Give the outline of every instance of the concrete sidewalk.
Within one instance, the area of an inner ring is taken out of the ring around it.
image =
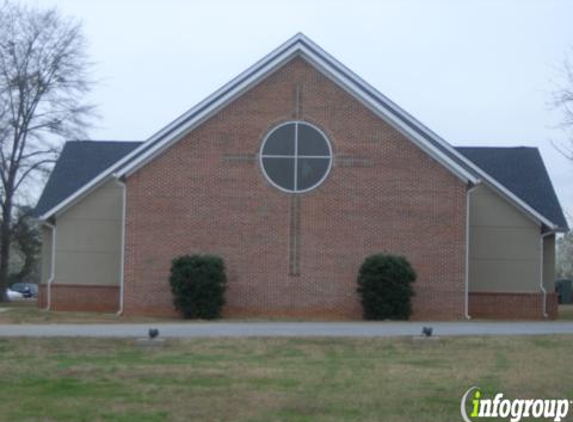
[[[423,322],[235,322],[223,321],[221,322],[195,322],[132,324],[56,324],[32,325],[24,324],[0,325],[0,337],[104,337],[127,338],[145,337],[150,327],[159,329],[161,337],[180,338],[205,337],[383,337],[420,335],[423,326],[432,326],[435,336],[515,335],[573,334],[573,322]]]

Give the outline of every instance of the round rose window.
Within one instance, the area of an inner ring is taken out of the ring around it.
[[[295,121],[282,124],[273,129],[266,137],[262,144],[260,154],[260,162],[263,173],[272,185],[285,192],[300,193],[308,191],[320,185],[326,178],[330,170],[332,162],[332,151],[330,143],[325,135],[316,127],[308,123],[300,121]]]

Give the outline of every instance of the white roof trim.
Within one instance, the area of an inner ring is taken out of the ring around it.
[[[128,176],[144,165],[162,151],[203,122],[209,117],[270,73],[296,56],[302,56],[324,74],[378,115],[463,181],[478,184],[482,178],[519,207],[544,224],[553,229],[558,227],[548,220],[464,156],[455,150],[452,146],[362,79],[300,32],[287,41],[185,113],[156,133],[140,146],[120,160],[106,169],[79,190],[42,215],[40,219],[45,220],[64,209],[109,178],[113,173],[115,177]],[[450,154],[450,157],[430,142],[425,137],[429,138]],[[458,162],[452,159],[452,155]]]

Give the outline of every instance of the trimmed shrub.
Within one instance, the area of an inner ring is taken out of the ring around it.
[[[170,281],[175,307],[183,314],[184,318],[213,319],[220,317],[222,308],[225,303],[224,294],[227,281],[223,259],[217,256],[209,255],[187,255],[176,258],[172,262]]]
[[[386,254],[375,254],[366,258],[360,269],[357,282],[359,286],[357,290],[360,295],[363,308],[363,318],[369,320],[383,320],[388,319],[405,320],[409,318],[412,312],[411,298],[414,294],[412,284],[416,279],[416,273],[405,257]]]

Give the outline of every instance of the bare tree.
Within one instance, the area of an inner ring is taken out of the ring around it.
[[[565,130],[570,132],[569,144],[561,145],[554,144],[557,149],[564,155],[571,160],[573,160],[573,63],[571,58],[566,58],[559,70],[562,75],[562,82],[552,94],[552,103],[553,107],[562,110],[563,114],[563,119],[560,126]]]
[[[557,278],[569,279],[573,279],[573,232],[570,231],[561,238],[557,240],[556,267],[556,274]]]
[[[90,118],[93,114],[93,107],[84,104],[83,100],[91,85],[88,75],[90,66],[86,54],[86,42],[79,22],[64,17],[55,9],[41,10],[6,1],[0,8],[0,199],[1,213],[0,236],[0,302],[6,300],[6,290],[8,278],[8,268],[15,202],[21,189],[25,187],[40,173],[47,171],[56,158],[62,139],[77,136],[84,136]]]

